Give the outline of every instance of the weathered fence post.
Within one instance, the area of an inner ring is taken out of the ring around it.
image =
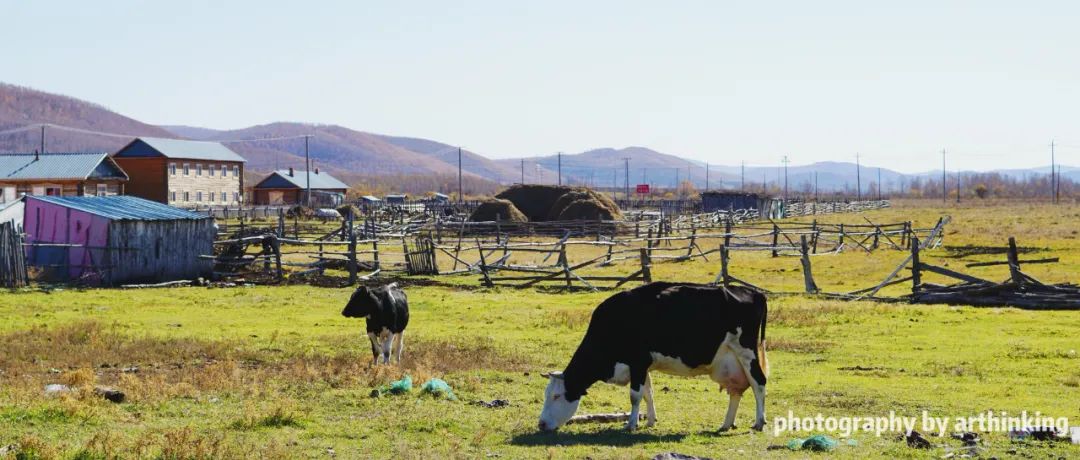
[[[348,260],[347,262],[349,274],[348,284],[351,286],[357,283],[357,274],[356,235],[353,216],[349,215],[347,233],[348,238],[347,253]]]
[[[916,238],[911,245],[912,280],[913,285],[912,288],[912,292],[915,293],[920,289],[921,282],[920,263],[919,257],[920,245],[918,239]]]
[[[482,248],[480,239],[477,237],[476,242],[480,256],[480,268],[483,278],[484,286],[489,287],[493,287],[494,285],[488,273],[486,261],[483,248]]]
[[[780,230],[777,224],[773,223],[772,242],[772,257],[778,257],[778,252],[777,248],[778,244],[778,239],[780,232]]]
[[[411,261],[411,257],[404,232],[403,233],[401,239],[403,251],[406,273],[413,274],[414,270]]]
[[[372,242],[373,260],[374,270],[381,270],[380,254],[379,243],[377,239],[373,239]]]
[[[272,245],[275,261],[275,266],[276,276],[278,281],[282,281],[283,279],[282,259],[280,246],[281,244],[279,238],[275,237],[272,241]]]
[[[1021,274],[1015,237],[1010,236],[1008,241],[1009,245],[1007,255],[1009,266],[1010,275],[1013,282],[1020,285],[1024,280]]]
[[[845,236],[845,228],[842,222],[839,226],[839,237],[836,251],[841,251],[844,244]]]
[[[801,251],[801,261],[804,278],[805,289],[807,293],[817,293],[818,289],[812,275],[811,268],[811,263],[806,235],[800,235]]]
[[[278,211],[277,236],[280,237],[285,237],[285,217],[283,209],[279,208]]]
[[[646,283],[652,283],[650,253],[649,249],[643,248],[640,251],[640,258],[641,268],[643,280]]]
[[[812,225],[812,253],[817,254],[818,242],[820,236],[820,232],[818,228],[818,224],[816,219],[814,219]],[[815,205],[816,208],[816,202]]]

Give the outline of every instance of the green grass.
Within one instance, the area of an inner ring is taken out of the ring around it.
[[[478,289],[475,276],[460,276],[445,284],[408,288],[413,317],[406,335],[405,366],[369,369],[370,352],[361,322],[339,316],[350,290],[302,286],[141,290],[34,290],[0,294],[0,443],[34,448],[39,458],[285,458],[326,456],[330,448],[339,458],[478,458],[646,458],[669,451],[714,457],[805,457],[810,454],[773,449],[798,434],[751,433],[753,398],[744,398],[734,432],[717,434],[728,399],[710,380],[654,375],[659,424],[630,434],[613,425],[572,425],[553,435],[535,431],[545,381],[538,373],[563,367],[584,333],[590,310],[610,293]],[[1080,421],[1080,313],[1072,312],[833,301],[803,296],[778,296],[770,299],[768,337],[771,368],[767,411],[771,422],[791,411],[798,416],[879,416],[894,411],[903,415],[971,416],[988,411],[1037,412]],[[958,220],[946,244],[996,244],[1013,230],[1022,244],[1046,248],[1063,258],[1061,265],[1031,268],[1035,276],[1055,281],[1077,278],[1077,243],[1059,219],[1077,219],[1045,206],[1018,216],[1010,229],[970,233],[1009,216],[1010,207],[945,209],[915,207],[866,214],[874,220],[888,221],[910,213],[923,224],[947,210]],[[852,252],[813,260],[821,286],[863,288],[898,264],[900,253],[885,251],[869,255]],[[801,285],[797,259],[738,254],[732,262],[736,275],[772,288]],[[829,457],[941,457],[946,448],[916,451],[894,437],[856,433]],[[452,384],[459,402],[412,395],[370,398],[371,389],[408,373],[418,385],[436,376]],[[1060,443],[1011,443],[1003,433],[985,434],[987,456],[1076,457],[1078,447]],[[629,404],[626,389],[599,383],[582,402],[580,413],[625,411]],[[657,265],[656,279],[712,280],[717,264],[700,261]],[[94,382],[126,390],[130,401],[118,405],[102,401],[85,390]],[[46,397],[41,390],[47,383],[68,383],[80,390],[61,397]],[[994,259],[984,255],[957,260],[941,249],[927,256],[946,262]],[[469,402],[508,398],[510,407],[489,409]],[[960,447],[960,441],[930,438],[936,444]],[[999,267],[985,276],[1005,277]],[[849,222],[854,216],[827,216]]]

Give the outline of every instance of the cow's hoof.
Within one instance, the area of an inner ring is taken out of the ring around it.
[[[764,430],[765,422],[763,421],[756,423],[751,427],[752,430],[760,432]]]
[[[624,426],[624,429],[627,431],[632,432],[637,430],[637,424],[635,423],[629,423]]]
[[[646,427],[650,428],[656,425],[656,420],[650,420],[646,422]]]
[[[718,432],[722,433],[736,428],[735,424],[730,426],[721,426],[718,431]]]

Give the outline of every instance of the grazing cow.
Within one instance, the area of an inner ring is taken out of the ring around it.
[[[378,364],[380,353],[384,364],[389,364],[392,347],[395,351],[395,359],[400,365],[404,345],[403,332],[408,323],[409,313],[406,293],[393,283],[381,287],[371,288],[364,286],[357,288],[342,312],[343,316],[353,318],[366,318],[368,336],[371,342],[373,357],[373,364]]]
[[[585,336],[564,371],[545,374],[549,379],[538,427],[542,431],[555,431],[573,416],[588,388],[598,381],[630,386],[631,413],[626,428],[633,431],[637,426],[640,401],[644,398],[647,405],[647,426],[652,426],[656,419],[649,371],[654,370],[678,376],[708,375],[729,393],[730,401],[721,432],[733,428],[740,397],[748,387],[752,387],[756,401],[756,419],[752,429],[760,431],[765,427],[765,388],[768,365],[765,350],[766,298],[758,292],[744,288],[656,282],[614,295],[603,302],[594,310]]]

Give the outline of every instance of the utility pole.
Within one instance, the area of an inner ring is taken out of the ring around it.
[[[525,183],[524,169],[525,167],[525,160],[521,158],[521,184],[524,185]]]
[[[705,173],[706,178],[705,185],[705,191],[708,191],[709,187],[709,166],[708,162],[706,162]]]
[[[958,170],[957,174],[956,197],[956,203],[960,203],[961,186],[962,174],[962,170]]]
[[[461,147],[458,147],[458,179],[459,185],[458,202],[459,204],[463,202],[463,190],[462,167],[462,151]]]
[[[784,167],[784,201],[788,200],[788,166],[789,160],[786,154],[782,160]]]
[[[1058,202],[1057,183],[1060,179],[1056,172],[1055,149],[1055,143],[1053,139],[1050,144],[1051,150],[1051,194],[1052,202],[1056,204]]]
[[[856,154],[857,172],[857,201],[861,201],[861,164],[860,162],[859,153]]]
[[[741,182],[740,189],[741,191],[745,192],[746,188],[745,173],[745,161],[742,161],[741,166]]]
[[[557,178],[558,184],[558,185],[562,186],[561,177],[561,160],[562,152],[558,152],[557,155],[558,160],[557,161],[557,166],[558,174],[557,172],[558,180]]]
[[[814,170],[814,198],[815,202],[817,202],[819,197],[818,190],[818,172]]]
[[[945,203],[947,199],[947,195],[946,180],[947,179],[946,172],[946,164],[945,160],[946,156],[946,152],[945,149],[942,149],[942,188],[943,192],[942,199],[943,203]]]
[[[41,142],[40,150],[42,154],[46,154],[45,145],[45,135],[46,125],[42,123],[41,130],[41,135],[40,144]]]
[[[311,187],[310,180],[311,170],[309,152],[309,139],[311,135],[304,135],[305,157],[306,181],[306,206],[311,209]]]
[[[623,157],[625,166],[624,172],[625,176],[625,199],[629,202],[630,191],[629,184],[629,163],[630,157]]]

